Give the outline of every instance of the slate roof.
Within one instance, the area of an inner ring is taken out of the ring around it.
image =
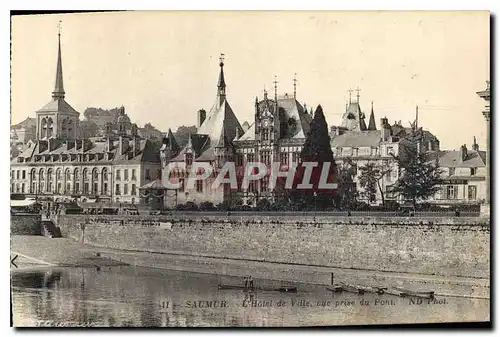
[[[12,129],[18,129],[32,127],[36,127],[36,119],[34,118],[28,117],[23,121],[19,123],[12,126]]]
[[[340,135],[331,138],[331,148],[342,147],[375,147],[379,145],[381,141],[381,131],[377,130],[369,130],[365,131],[347,131]]]
[[[176,162],[180,162],[184,161],[184,155],[188,149],[194,150],[194,156],[197,160],[201,160],[200,158],[204,152],[208,150],[208,149],[212,149],[212,150],[201,159],[206,160],[211,160],[215,159],[213,154],[213,146],[211,146],[210,139],[208,135],[202,134],[190,134],[187,145],[183,148],[177,156],[171,159],[171,161]]]
[[[113,155],[111,161],[114,162],[120,162],[133,163],[148,162],[155,163],[160,162],[159,152],[155,149],[153,144],[148,140],[140,139],[139,150],[136,156],[129,158],[131,152],[132,154],[132,144],[130,143],[126,151],[123,155],[119,153],[119,140],[114,140],[112,150],[110,151]],[[46,150],[39,152],[40,146],[40,141],[31,146],[26,148],[18,157],[22,157],[26,160],[20,164],[28,163],[39,163],[44,164],[48,162],[34,162],[34,155],[73,154],[77,154],[81,153],[81,148],[78,149],[74,146],[68,149],[68,143],[59,141],[58,145],[53,151]],[[90,142],[90,147],[82,153],[87,154],[106,153],[106,141],[102,142]],[[104,156],[95,163],[106,161]],[[18,163],[16,158],[14,158],[11,164],[16,164]]]
[[[365,131],[367,128],[364,119],[365,117],[361,110],[360,106],[358,102],[350,102],[345,112],[342,117],[342,123],[341,127],[347,128],[348,127],[347,122],[348,119],[352,119],[353,118],[357,121],[357,125],[355,130],[361,131]],[[350,116],[351,114],[351,118],[347,118]]]
[[[370,114],[368,129],[369,130],[376,130],[376,126],[374,114],[373,107]]]
[[[61,112],[74,114],[79,116],[79,113],[64,100],[64,98],[58,98],[52,100],[37,111],[42,113],[45,112]]]
[[[281,130],[282,134],[281,139],[286,138],[306,138],[312,119],[311,115],[304,108],[293,96],[283,96],[278,98],[279,118],[281,127],[286,124],[286,130]],[[270,99],[264,99],[258,103],[258,108],[261,113],[268,109],[274,116],[275,112],[275,101]],[[249,128],[237,141],[251,140],[255,140],[255,123],[252,123]],[[291,119],[295,120],[295,127],[292,129],[289,122]]]
[[[173,152],[175,152],[179,151],[180,148],[170,128],[169,129],[167,135],[167,136],[162,139],[162,146],[160,150],[164,150],[168,148]]]
[[[216,101],[208,114],[205,120],[197,131],[197,134],[206,134],[210,139],[211,145],[216,146],[221,138],[222,131],[224,130],[225,137],[230,140],[234,139],[236,135],[236,129],[238,129],[241,134],[245,133],[228,102],[225,99],[219,107]]]
[[[432,158],[432,160],[435,160],[435,155],[438,155],[438,162],[441,167],[464,168],[482,167],[486,166],[486,152],[482,151],[468,150],[466,158],[463,162],[461,156],[461,151],[457,150],[446,150],[437,152]]]

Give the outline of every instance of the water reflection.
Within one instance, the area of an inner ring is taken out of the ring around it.
[[[15,270],[12,274],[14,326],[136,326],[159,327],[236,326],[323,326],[327,325],[467,321],[489,320],[489,300],[448,298],[445,305],[430,304],[410,305],[408,299],[384,295],[356,295],[348,293],[332,294],[322,287],[310,288],[304,292],[300,287],[297,294],[271,292],[244,292],[240,290],[217,290],[221,277],[210,275],[127,267],[114,267],[97,270],[89,268],[61,268],[24,272]],[[224,282],[238,283],[242,280],[224,277]],[[361,305],[361,299],[370,305]]]

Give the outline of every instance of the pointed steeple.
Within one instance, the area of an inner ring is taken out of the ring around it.
[[[56,76],[55,87],[52,96],[55,100],[58,99],[64,99],[65,95],[65,92],[63,86],[62,60],[61,53],[61,27],[60,25],[61,21],[59,21],[59,26],[58,24],[59,29],[58,34],[58,55],[57,59]]]
[[[217,94],[219,107],[222,104],[226,97],[226,91],[225,93],[226,88],[226,84],[225,83],[223,67],[224,67],[224,58],[225,54],[221,53],[219,67],[220,65],[220,71],[217,86],[218,87]]]
[[[179,150],[180,149],[178,144],[170,128],[169,127],[168,133],[166,138],[167,144],[167,145],[170,149],[171,150],[175,152]]]
[[[376,130],[375,117],[374,117],[373,100],[371,103],[371,111],[369,121],[368,130]]]

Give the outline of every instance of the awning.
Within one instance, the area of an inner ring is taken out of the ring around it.
[[[10,206],[13,207],[26,207],[34,205],[36,202],[35,200],[31,200],[27,199],[28,200],[11,200],[10,202]]]

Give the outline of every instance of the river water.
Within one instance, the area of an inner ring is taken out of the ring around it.
[[[15,327],[53,326],[75,326],[112,327],[116,326],[153,327],[278,327],[350,325],[406,323],[488,321],[490,300],[441,297],[434,302],[413,300],[389,295],[339,293],[333,294],[321,286],[298,285],[298,293],[261,292],[247,293],[240,290],[218,290],[218,284],[241,284],[241,279],[222,276],[121,266],[108,268],[62,268],[19,270],[12,270],[12,315]],[[256,285],[263,285],[270,281],[255,280]]]

